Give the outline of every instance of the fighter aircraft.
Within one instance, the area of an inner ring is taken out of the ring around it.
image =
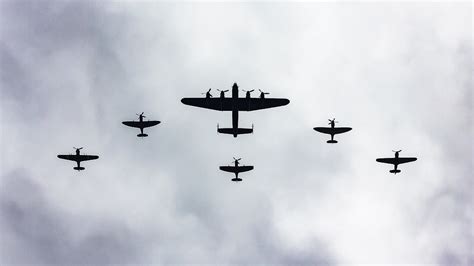
[[[231,179],[232,181],[237,182],[242,181],[242,179],[240,178],[238,178],[238,174],[242,172],[246,172],[254,169],[254,167],[252,166],[239,166],[241,158],[238,159],[234,158],[232,159],[234,159],[233,164],[234,162],[234,166],[219,166],[220,170],[227,172],[230,172],[235,174],[235,178]]]
[[[375,160],[378,162],[392,164],[394,165],[394,169],[393,169],[388,172],[396,174],[400,172],[402,172],[401,171],[397,169],[397,165],[410,162],[418,160],[414,157],[399,157],[399,152],[400,154],[401,150],[397,151],[392,151],[395,152],[395,157],[393,158],[379,158]]]
[[[335,141],[334,139],[334,135],[344,133],[349,131],[353,129],[349,127],[335,127],[335,123],[339,123],[337,121],[336,122],[334,117],[331,121],[331,119],[328,119],[329,123],[328,124],[332,127],[315,127],[314,130],[320,132],[320,133],[329,134],[331,135],[331,140],[328,140],[327,143],[337,143],[336,139]]]
[[[125,125],[130,127],[139,128],[141,133],[136,136],[141,137],[147,137],[148,135],[143,133],[143,129],[149,127],[151,127],[157,125],[161,123],[160,121],[143,121],[143,118],[147,117],[143,115],[145,113],[143,112],[140,114],[135,114],[139,116],[139,121],[127,121],[121,122]]]
[[[99,156],[95,155],[84,155],[80,154],[80,150],[84,148],[83,147],[79,148],[72,147],[76,150],[76,154],[74,155],[71,154],[67,155],[58,155],[57,157],[61,159],[69,160],[74,161],[77,163],[77,167],[75,167],[72,169],[79,171],[84,170],[85,168],[80,166],[80,161],[94,160],[99,158]]]
[[[270,94],[260,90],[260,98],[251,98],[251,92],[254,90],[246,91],[246,98],[239,98],[238,84],[234,83],[232,89],[232,98],[225,97],[225,93],[229,90],[220,90],[220,98],[213,98],[210,89],[205,93],[205,98],[183,98],[181,101],[183,104],[220,111],[232,111],[232,128],[219,128],[218,124],[217,132],[225,134],[231,134],[235,137],[241,134],[246,134],[253,133],[253,128],[239,128],[238,123],[239,111],[253,111],[262,109],[271,108],[287,105],[290,101],[288,99],[276,98],[265,98],[265,95]]]

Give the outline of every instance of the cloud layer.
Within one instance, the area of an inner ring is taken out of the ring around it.
[[[1,131],[0,259],[5,264],[227,263],[312,264],[422,263],[467,265],[472,262],[472,47],[471,4],[323,4],[234,4],[98,3],[72,2],[2,2],[0,19]],[[261,88],[273,96],[290,98],[291,104],[283,108],[240,114],[240,124],[245,127],[255,124],[255,134],[236,138],[216,134],[215,125],[230,126],[230,114],[192,108],[181,104],[180,98],[197,96],[208,88],[229,88],[235,81],[244,89]],[[85,152],[101,155],[101,159],[84,164],[86,171],[76,174],[69,163],[56,159],[56,153],[68,153],[75,145],[85,146]],[[324,137],[311,130],[333,117],[355,130],[340,136],[338,145],[327,145]],[[119,124],[141,111],[163,123],[149,130],[148,139],[136,139],[136,132]],[[391,176],[386,165],[375,164],[375,157],[391,156],[391,149],[403,149],[403,155],[420,157],[416,163],[403,165],[401,175]],[[243,176],[244,182],[235,185],[217,166],[229,163],[233,156],[243,157],[244,163],[255,165],[255,170]]]

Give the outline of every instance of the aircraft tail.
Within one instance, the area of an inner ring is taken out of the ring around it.
[[[392,173],[396,174],[401,172],[401,170],[394,169],[389,171],[391,173]]]
[[[231,134],[235,136],[242,134],[248,134],[253,133],[253,128],[237,128],[237,130],[235,130],[232,128],[219,128],[216,130],[220,133],[227,134]]]

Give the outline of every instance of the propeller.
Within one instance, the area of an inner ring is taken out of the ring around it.
[[[253,93],[254,89],[250,90],[246,90],[242,89],[242,91],[251,93],[252,91]]]
[[[402,150],[397,151],[391,150],[396,153],[397,152],[401,152]]]
[[[147,117],[143,115],[145,113],[143,112],[140,114],[135,114],[138,116]]]
[[[209,90],[206,92],[200,94],[205,95],[209,94],[212,98],[212,94],[210,93],[211,89],[210,87]]]
[[[332,122],[337,123],[339,122],[334,120],[336,119],[334,117],[332,120],[330,119],[327,120],[331,122],[329,124],[328,122],[329,126]]]
[[[263,92],[263,91],[259,89],[259,91],[262,93],[260,94],[266,95],[271,93],[268,92]]]
[[[217,89],[219,92],[225,92],[223,93],[230,91],[227,89],[228,90],[223,90]]]
[[[242,158],[237,159],[234,157],[233,156],[234,162],[237,162],[241,160]]]
[[[83,147],[78,148],[74,147],[73,146],[74,149],[79,150],[83,149]]]

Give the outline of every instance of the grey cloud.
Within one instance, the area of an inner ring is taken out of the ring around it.
[[[0,204],[1,222],[4,239],[12,240],[7,243],[2,244],[3,259],[5,263],[19,264],[103,264],[137,262],[140,258],[140,242],[136,242],[137,238],[126,226],[117,222],[95,221],[82,217],[79,219],[51,206],[45,197],[42,189],[28,174],[25,170],[19,170],[2,177],[2,192]],[[90,226],[91,222],[93,229],[83,233],[84,226]]]
[[[347,5],[183,4],[95,2],[25,2],[1,2],[1,98],[2,186],[2,237],[15,245],[3,245],[5,263],[221,263],[327,264],[367,262],[394,263],[394,257],[404,263],[465,263],[469,226],[472,221],[472,197],[466,184],[472,184],[472,156],[468,138],[452,135],[452,128],[462,128],[466,136],[472,135],[472,113],[471,70],[472,41],[461,26],[464,6],[420,5]],[[205,89],[230,87],[234,81],[243,87],[269,90],[275,97],[289,97],[292,103],[284,108],[241,115],[241,125],[248,126],[255,122],[256,134],[235,139],[216,135],[215,124],[230,125],[230,114],[188,108],[179,102],[181,97],[196,96]],[[402,176],[388,176],[384,167],[374,163],[374,157],[390,152],[397,145],[421,158],[416,164],[408,165]],[[102,158],[87,164],[84,173],[72,173],[71,166],[54,156],[79,143]],[[331,147],[325,143],[326,136],[317,135],[311,128],[333,117],[355,130],[339,138],[341,143]],[[141,110],[164,123],[149,130],[150,138],[137,141],[136,132],[119,124]],[[256,169],[240,184],[232,184],[217,166],[229,163],[232,156],[241,156]],[[393,240],[393,233],[400,237],[399,242],[383,245]],[[378,233],[376,240],[365,236]],[[77,207],[73,215],[67,209]]]

